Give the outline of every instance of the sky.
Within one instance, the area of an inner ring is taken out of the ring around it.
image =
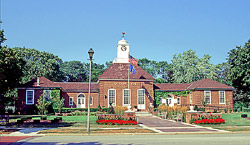
[[[117,57],[117,43],[122,37],[122,32],[125,32],[125,39],[130,43],[130,54],[137,59],[146,58],[151,60],[171,62],[173,55],[181,53],[190,49],[194,50],[200,58],[205,54],[212,56],[211,61],[215,65],[226,61],[229,51],[237,46],[243,46],[250,38],[250,0],[125,0],[42,0],[1,0],[1,17],[2,23],[1,28],[5,31],[5,35],[8,40],[3,44],[9,47],[22,47],[31,48],[52,53],[56,55],[64,61],[68,61],[75,60],[83,62],[88,62],[88,51],[91,47],[95,51],[94,56],[94,62],[103,64],[107,61],[111,61]]]

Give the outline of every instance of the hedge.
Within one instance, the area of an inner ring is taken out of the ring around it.
[[[61,111],[61,113],[69,113],[77,111],[81,111],[86,112],[88,111],[88,108],[62,108]],[[90,108],[90,112],[95,112],[99,111],[99,108]],[[111,108],[102,108],[102,111],[109,112],[107,111]],[[58,109],[54,110],[57,112],[58,112]]]

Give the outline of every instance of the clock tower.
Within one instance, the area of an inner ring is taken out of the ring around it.
[[[117,50],[117,57],[118,58],[114,59],[113,63],[129,63],[129,46],[128,41],[124,39],[124,33],[125,35],[124,31],[122,34],[123,34],[122,40],[118,41]]]

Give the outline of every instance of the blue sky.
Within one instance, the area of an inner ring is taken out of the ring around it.
[[[54,54],[66,61],[75,60],[87,62],[89,48],[93,48],[95,52],[94,57],[96,63],[103,63],[115,59],[117,54],[116,49],[117,43],[121,38],[121,33],[126,32],[125,38],[130,44],[130,54],[136,58],[147,58],[153,60],[160,61],[164,60],[170,62],[174,55],[190,49],[195,50],[198,56],[201,57],[205,54],[212,55],[211,62],[214,64],[225,62],[228,55],[227,52],[232,49],[237,45],[242,45],[250,39],[250,0],[156,0],[128,0],[124,1],[120,0],[65,0],[2,0],[1,16],[3,21],[2,27],[5,31],[6,38],[9,39],[4,43],[10,47],[20,47],[33,48],[42,51],[46,51]]]

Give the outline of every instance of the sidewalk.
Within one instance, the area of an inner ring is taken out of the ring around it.
[[[208,127],[204,127],[181,122],[176,122],[172,120],[162,119],[158,117],[154,116],[149,116],[145,117],[139,117],[139,125],[147,129],[150,129],[156,132],[161,133],[199,133],[204,133],[223,132],[229,132],[227,131],[215,129]]]
[[[28,138],[32,138],[32,136],[0,136],[0,144],[3,145],[7,145],[18,141],[21,140]]]

